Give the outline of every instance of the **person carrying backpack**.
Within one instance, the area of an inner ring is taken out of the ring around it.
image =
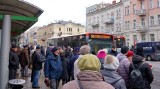
[[[134,55],[132,59],[132,63],[130,64],[129,71],[129,77],[130,85],[130,89],[151,89],[150,83],[151,84],[153,80],[153,75],[150,67],[149,64],[144,61],[146,59],[138,55]]]

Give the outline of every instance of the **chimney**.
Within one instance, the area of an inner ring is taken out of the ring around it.
[[[113,0],[112,3],[112,4],[116,4],[116,0]]]

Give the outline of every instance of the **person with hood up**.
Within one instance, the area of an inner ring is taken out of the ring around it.
[[[130,65],[129,68],[129,75],[130,75],[133,69],[133,66],[137,68],[138,67],[141,65],[140,69],[139,69],[142,75],[144,80],[145,80],[145,85],[143,89],[151,89],[150,83],[151,84],[154,78],[152,72],[152,71],[149,64],[146,62],[145,63],[145,58],[138,55],[134,55],[132,59],[132,61],[133,65]],[[141,64],[144,62],[144,63],[142,66]],[[134,89],[132,87],[129,88]]]
[[[120,62],[120,66],[118,68],[117,72],[118,72],[121,77],[122,75],[122,77],[125,81],[127,89],[128,87],[129,89],[129,68],[131,61],[132,63],[132,58],[134,54],[132,51],[128,51],[126,55],[128,57],[124,59]]]
[[[105,82],[109,83],[110,84],[116,89],[126,89],[126,87],[124,79],[118,74],[117,70],[119,66],[119,60],[115,57],[111,55],[107,55],[105,59],[104,65],[102,66],[104,66],[104,70],[101,71],[102,76],[103,75]]]
[[[87,55],[83,55],[82,58],[81,56],[78,62],[78,66],[81,71],[77,76],[77,79],[79,80],[74,80],[70,82],[69,82],[63,86],[62,87],[61,89],[114,89],[114,87],[107,83],[103,81],[103,77],[99,71],[100,71],[101,64],[99,60],[95,55],[91,54],[85,54]]]
[[[74,62],[74,79],[77,80],[77,75],[80,71],[80,69],[78,67],[78,61],[79,61],[81,56],[86,54],[90,54],[90,47],[88,45],[85,45],[81,46],[81,47],[79,51],[80,54],[78,59]]]
[[[103,70],[104,69],[103,64],[104,64],[104,60],[107,54],[106,53],[104,50],[99,50],[97,56],[99,59],[101,63],[101,68],[99,69]]]
[[[126,58],[126,55],[129,50],[130,49],[126,46],[122,46],[121,49],[121,53],[119,53],[116,57],[118,58],[119,62],[125,58]]]

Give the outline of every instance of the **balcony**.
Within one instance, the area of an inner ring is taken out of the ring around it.
[[[147,26],[137,26],[136,31],[141,32],[147,32],[148,30]]]
[[[99,23],[98,22],[96,23],[92,23],[92,27],[99,27]]]
[[[148,13],[146,13],[146,9],[139,9],[141,10],[136,10],[136,15],[143,16],[144,16]]]
[[[107,19],[104,23],[107,25],[112,24],[114,23],[114,19]]]

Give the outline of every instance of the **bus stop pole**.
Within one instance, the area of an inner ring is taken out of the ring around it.
[[[10,40],[11,26],[11,16],[9,15],[4,15],[2,31],[1,37],[0,41],[1,39],[1,48],[0,52],[1,50],[0,55],[0,89],[5,89],[7,88],[8,80],[9,71],[8,67],[9,63],[9,58],[10,44]]]

